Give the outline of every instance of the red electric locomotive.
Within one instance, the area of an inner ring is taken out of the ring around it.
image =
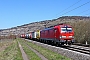
[[[46,41],[47,42],[48,41],[55,44],[59,44],[63,45],[66,44],[70,44],[74,43],[74,32],[72,26],[71,26],[67,24],[61,24],[48,28],[45,29],[40,31],[40,39]]]

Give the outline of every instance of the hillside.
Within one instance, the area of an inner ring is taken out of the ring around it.
[[[90,30],[89,32],[90,26],[89,28],[90,24],[90,17],[82,16],[62,16],[64,17],[60,17],[56,19],[48,20],[38,22],[28,23],[30,24],[25,24],[20,26],[14,27],[8,29],[4,29],[0,30],[0,35],[17,35],[25,33],[30,33],[28,32],[33,31],[40,30],[46,28],[50,26],[56,25],[62,23],[67,23],[73,26],[75,33],[75,38],[76,42],[80,42],[84,43],[86,39],[88,41],[89,41],[90,44],[89,38],[90,39],[89,35],[90,37]]]

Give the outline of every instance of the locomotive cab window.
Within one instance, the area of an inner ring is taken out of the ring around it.
[[[67,28],[68,33],[69,32],[72,32],[72,28]]]
[[[61,32],[72,32],[72,28],[70,27],[62,27],[61,30]]]

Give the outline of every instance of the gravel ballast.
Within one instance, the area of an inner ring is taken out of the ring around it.
[[[66,49],[54,46],[53,46],[46,44],[34,41],[30,40],[27,40],[35,44],[43,47],[51,50],[58,53],[70,58],[73,60],[90,60],[90,55],[85,54],[78,52]]]

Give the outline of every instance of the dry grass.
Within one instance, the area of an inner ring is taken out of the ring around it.
[[[18,44],[16,40],[11,40],[13,41],[9,41],[6,48],[1,52],[0,53],[0,60],[23,60],[22,57],[20,50],[18,46]],[[6,41],[2,42],[2,44],[5,44],[4,42]],[[4,46],[5,45],[3,45],[3,46]]]

